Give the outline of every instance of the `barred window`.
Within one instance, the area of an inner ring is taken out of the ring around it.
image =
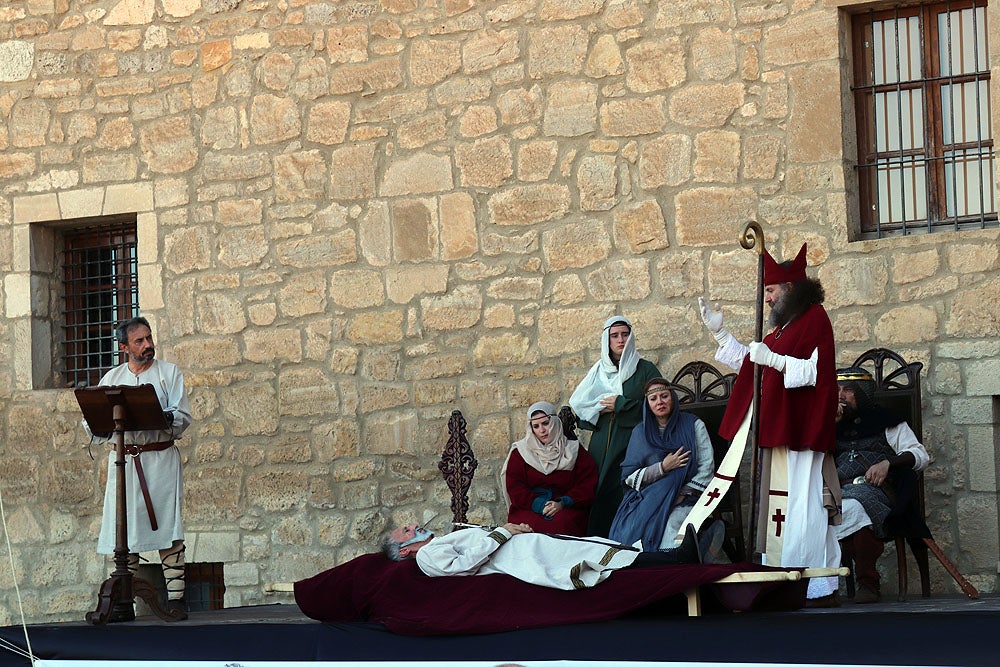
[[[96,385],[105,372],[124,360],[114,340],[114,327],[117,322],[139,314],[136,242],[136,224],[133,220],[106,221],[99,225],[63,230],[63,314],[62,371],[67,384],[71,386]]]
[[[854,42],[854,98],[857,123],[860,218],[862,238],[993,227],[997,225],[997,205],[994,188],[995,166],[991,121],[989,53],[986,1],[969,1],[899,6],[888,10],[873,10],[851,17]]]

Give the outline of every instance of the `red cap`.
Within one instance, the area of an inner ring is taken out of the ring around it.
[[[795,258],[788,267],[781,267],[765,248],[764,255],[764,285],[799,282],[806,279],[806,255],[807,247],[805,242]]]

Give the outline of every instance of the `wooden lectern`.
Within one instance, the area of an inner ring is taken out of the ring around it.
[[[126,431],[162,430],[167,428],[162,408],[152,384],[137,386],[102,386],[79,388],[74,391],[85,420],[93,433],[115,432],[116,436],[115,482],[116,486],[116,544],[114,552],[115,571],[101,585],[97,609],[86,614],[87,623],[96,624],[131,621],[135,619],[134,598],[140,596],[157,616],[167,621],[181,620],[181,616],[164,609],[153,586],[142,578],[134,577],[127,567],[129,553],[127,523],[124,435]]]

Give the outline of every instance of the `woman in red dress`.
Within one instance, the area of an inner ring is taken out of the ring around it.
[[[529,408],[526,438],[512,443],[510,452],[501,469],[502,486],[508,508],[507,522],[529,524],[535,532],[581,536],[586,534],[589,511],[595,495],[597,476],[597,468],[590,454],[575,440],[567,440],[553,404],[539,401]]]

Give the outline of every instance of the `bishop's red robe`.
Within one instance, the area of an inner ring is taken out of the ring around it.
[[[835,429],[838,392],[836,377],[834,341],[832,326],[825,310],[821,305],[814,304],[784,327],[770,332],[763,341],[774,353],[808,360],[814,350],[818,350],[816,385],[785,389],[783,373],[764,365],[762,373],[758,446],[766,448],[787,447],[794,451],[811,450],[826,453],[835,449]],[[739,372],[719,432],[722,437],[732,441],[751,404],[753,391],[753,364],[746,356]]]

